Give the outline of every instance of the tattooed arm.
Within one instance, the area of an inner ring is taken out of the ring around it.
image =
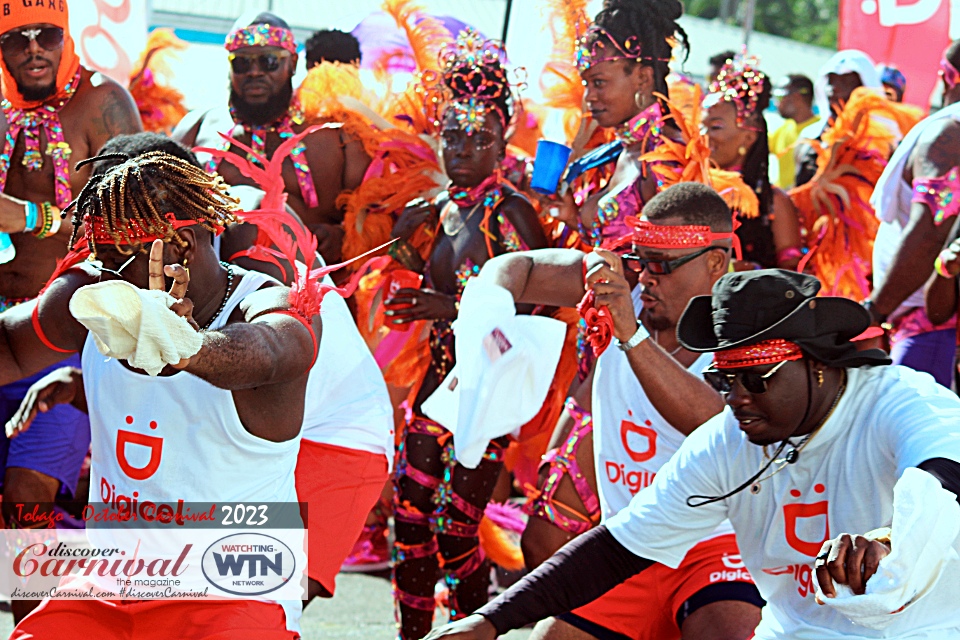
[[[88,95],[90,103],[89,112],[94,115],[89,119],[88,132],[89,148],[92,154],[96,154],[108,140],[117,135],[141,132],[143,128],[137,105],[127,90],[111,79],[98,73],[90,77],[93,90]]]

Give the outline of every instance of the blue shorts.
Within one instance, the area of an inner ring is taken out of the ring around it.
[[[12,439],[0,437],[0,469],[4,472],[9,467],[27,468],[55,478],[60,481],[59,495],[74,499],[82,464],[90,446],[90,428],[88,416],[70,405],[58,405],[46,413],[38,413],[28,430]],[[66,366],[80,367],[80,358],[77,353],[62,362],[25,379],[0,387],[0,425],[4,425],[16,412],[30,387],[38,380],[54,370]],[[0,472],[0,486],[4,474]]]

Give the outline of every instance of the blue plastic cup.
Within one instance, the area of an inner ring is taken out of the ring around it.
[[[567,165],[572,149],[566,145],[546,140],[540,140],[537,147],[537,151],[534,163],[534,168],[530,186],[538,192],[547,195],[552,195],[556,193],[559,182]]]

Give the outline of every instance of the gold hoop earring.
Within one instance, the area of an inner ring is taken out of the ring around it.
[[[634,96],[634,101],[637,108],[642,112],[647,108],[645,101],[641,101],[642,94],[638,89]]]

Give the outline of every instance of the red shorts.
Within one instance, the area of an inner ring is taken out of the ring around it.
[[[308,576],[319,583],[333,595],[335,587],[335,577],[358,539],[370,510],[374,507],[388,478],[387,460],[384,455],[302,440],[295,475],[298,500],[307,503],[308,553]]]
[[[681,636],[678,622],[689,614],[682,609],[700,592],[715,585],[734,583],[732,593],[743,592],[743,597],[726,595],[710,601],[737,599],[755,602],[759,606],[762,601],[753,584],[753,580],[741,561],[735,535],[729,534],[700,542],[689,551],[676,571],[662,564],[655,564],[587,605],[572,612],[574,620],[560,615],[561,619],[576,626],[576,617],[632,640],[679,640]]]
[[[286,629],[285,611],[276,603],[245,600],[194,602],[178,600],[120,601],[92,600],[46,600],[14,629],[9,640],[66,640],[72,638],[107,640],[179,640],[185,638],[196,640],[299,640],[300,634]]]

